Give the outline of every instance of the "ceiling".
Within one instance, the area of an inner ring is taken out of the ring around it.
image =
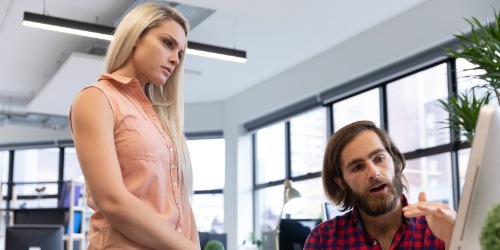
[[[247,51],[248,62],[241,64],[187,55],[186,60],[185,99],[186,103],[222,101],[232,97],[245,90],[295,66],[389,19],[401,14],[426,0],[381,0],[377,1],[365,0],[310,0],[306,1],[286,0],[178,0],[179,6],[197,6],[215,11],[195,25],[188,37],[191,41]],[[104,0],[69,1],[64,0],[2,0],[0,6],[0,114],[46,114],[58,116],[67,116],[73,97],[81,88],[95,82],[103,67],[103,57],[87,54],[94,46],[100,44],[98,40],[22,26],[23,15],[25,11],[111,26],[115,26],[129,8],[145,1]]]

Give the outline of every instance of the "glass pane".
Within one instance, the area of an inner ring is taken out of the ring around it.
[[[439,105],[438,99],[444,98],[448,96],[447,81],[447,68],[446,64],[441,64],[432,68],[417,73],[401,79],[387,85],[388,119],[388,128],[391,136],[402,152],[410,152],[422,148],[426,148],[449,143],[450,141],[449,129],[444,129],[445,125],[438,122],[444,121],[448,117],[447,114]]]
[[[14,156],[14,170],[13,181],[17,183],[14,187],[13,195],[19,198],[13,202],[13,207],[16,207],[16,203],[20,207],[25,207],[29,208],[36,207],[53,207],[57,206],[57,199],[47,199],[45,195],[56,195],[58,191],[58,187],[59,153],[59,148],[49,148],[45,149],[16,150]],[[21,199],[21,196],[30,196],[35,197],[39,196],[43,199]],[[53,182],[51,183],[45,183],[35,184],[32,182]],[[27,184],[23,184],[23,182],[30,182]]]
[[[457,88],[458,92],[462,92],[463,93],[466,89],[470,89],[475,86],[481,85],[485,83],[485,81],[472,77],[476,75],[482,74],[482,70],[470,70],[476,66],[464,59],[456,59],[457,79]]]
[[[280,123],[258,130],[256,134],[256,164],[255,162],[256,170],[256,183],[259,184],[279,180],[285,178],[285,128],[284,123]]]
[[[326,108],[320,108],[291,119],[290,124],[291,156],[291,168],[292,176],[304,175],[308,173],[321,172],[323,157],[327,139],[327,133]]]
[[[468,166],[470,155],[471,149],[469,148],[465,149],[463,149],[458,151],[458,162],[459,168],[458,173],[459,171],[460,185],[460,194],[462,194],[463,188],[464,183]]]
[[[80,167],[76,153],[76,151],[74,147],[69,147],[64,149],[64,180],[68,181],[69,180],[79,178],[82,176],[82,172]]]
[[[59,148],[50,148],[46,149],[38,149],[16,150],[14,156],[14,169],[13,182],[33,182],[54,181],[58,181],[59,159]]]
[[[196,220],[198,231],[205,232],[224,233],[224,211],[223,194],[197,194],[193,196],[192,208]]]
[[[9,159],[9,151],[0,151],[0,164],[1,172],[0,170],[1,178],[1,182],[6,182],[8,181],[8,177]]]
[[[199,140],[189,140],[187,141],[193,169],[193,184],[195,190],[200,190],[223,189],[225,181],[225,139],[201,139]]]
[[[256,197],[255,199],[256,205],[255,203],[256,211],[255,217],[256,223],[256,236],[262,236],[262,233],[274,231],[283,205],[284,196],[283,198],[284,185],[280,185],[271,187],[260,189],[255,192]]]
[[[295,214],[291,214],[290,217],[294,219],[322,219],[322,203],[327,200],[323,190],[323,186],[321,178],[315,178],[302,181],[297,181],[293,183],[293,187],[298,190],[306,202],[306,206],[302,212]]]
[[[418,203],[418,194],[422,191],[426,192],[427,197],[429,201],[438,201],[453,206],[452,184],[451,161],[450,152],[436,155],[407,161],[407,166],[403,172],[408,182],[409,193],[408,198],[410,203]]]
[[[1,183],[1,191],[2,197],[6,196],[8,187],[7,184],[5,184],[8,180],[9,159],[9,151],[0,151],[0,165],[1,171],[0,169],[1,179],[0,177]],[[4,199],[1,199],[0,207],[2,208],[6,208],[6,203]],[[2,223],[1,226],[5,226],[5,223]],[[1,231],[2,227],[0,227]]]
[[[340,102],[333,104],[333,111],[334,131],[339,129],[346,125],[359,120],[368,120],[372,121],[379,126],[380,124],[380,98],[379,89],[373,89]]]

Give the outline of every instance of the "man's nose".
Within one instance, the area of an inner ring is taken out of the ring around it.
[[[369,178],[376,178],[380,176],[380,171],[379,166],[378,166],[372,162],[371,162],[367,164],[368,174]]]

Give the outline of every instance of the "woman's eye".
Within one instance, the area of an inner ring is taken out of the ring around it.
[[[166,40],[164,43],[167,47],[171,47],[173,44],[170,40]]]
[[[376,158],[376,162],[381,162],[385,160],[385,157],[384,156],[380,156]]]

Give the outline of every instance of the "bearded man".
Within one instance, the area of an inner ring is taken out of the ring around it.
[[[407,184],[402,172],[405,168],[406,162],[402,154],[392,141],[386,131],[379,128],[371,121],[359,121],[350,124],[335,132],[329,140],[325,152],[322,173],[323,186],[327,197],[344,211],[349,211],[342,215],[322,223],[314,228],[307,239],[303,250],[322,249],[445,249],[449,245],[456,216],[456,212],[447,205],[437,202],[428,202],[424,192],[419,193],[419,202],[410,206],[404,193],[407,188]]]

